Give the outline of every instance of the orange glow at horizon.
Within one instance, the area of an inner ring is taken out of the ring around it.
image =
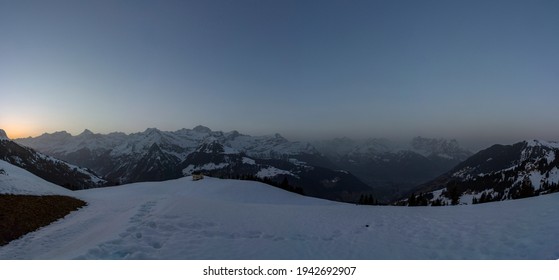
[[[13,139],[31,137],[29,136],[34,137],[39,135],[42,133],[39,130],[32,126],[28,125],[23,125],[12,124],[8,125],[0,125],[0,129],[3,129],[6,133],[8,137],[8,138]]]
[[[37,136],[33,133],[31,133],[24,130],[18,129],[2,128],[6,133],[9,139],[25,138],[30,136],[32,137]]]

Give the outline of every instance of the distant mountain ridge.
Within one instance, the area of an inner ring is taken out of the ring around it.
[[[357,140],[342,138],[311,143],[290,141],[278,134],[263,136],[244,135],[236,131],[227,132],[215,131],[203,126],[198,126],[192,129],[181,129],[173,132],[150,128],[142,132],[127,134],[116,132],[108,134],[97,134],[87,130],[74,137],[66,132],[47,133],[35,138],[17,139],[18,143],[35,148],[51,156],[89,168],[110,181],[118,183],[127,183],[145,181],[159,181],[177,178],[199,172],[225,178],[257,178],[281,182],[303,188],[304,194],[328,199],[355,202],[361,197],[374,194],[376,199],[387,201],[413,194],[414,203],[425,205],[434,205],[464,203],[477,203],[518,198],[555,192],[559,181],[559,143],[536,140],[525,141],[512,145],[495,145],[474,155],[461,147],[456,140],[436,139],[417,137],[403,146],[386,139]],[[0,138],[3,143],[13,143],[4,133],[0,130]]]
[[[317,149],[338,166],[352,173],[374,188],[381,199],[392,200],[412,189],[418,185],[431,180],[446,172],[470,156],[471,152],[461,147],[456,140],[438,139],[415,137],[408,143],[402,145],[386,139],[371,138],[362,140],[356,140],[348,138],[341,138],[313,143]]]
[[[559,142],[536,140],[529,140],[510,145],[494,145],[475,154],[445,174],[415,189],[415,195],[424,194],[422,198],[428,204],[438,204],[442,202],[448,204],[467,204],[514,199],[545,194],[558,191],[559,177]]]
[[[192,129],[182,129],[175,131],[164,131],[154,128],[149,128],[142,132],[127,134],[117,132],[106,134],[97,134],[87,130],[75,136],[63,131],[32,138],[16,139],[20,143],[50,155],[91,169],[109,180],[121,183],[145,181],[158,181],[177,178],[198,171],[226,176],[252,175],[259,178],[270,177],[277,181],[287,176],[291,183],[306,184],[308,193],[318,196],[337,199],[351,197],[356,193],[371,194],[374,188],[375,196],[385,201],[391,200],[414,187],[437,177],[468,157],[472,153],[461,148],[455,140],[435,139],[417,137],[404,147],[386,139],[376,139],[356,140],[344,138],[308,143],[287,140],[279,134],[263,136],[251,136],[242,134],[235,130],[230,132],[212,131],[209,127],[197,126]]]
[[[151,128],[139,133],[126,134],[122,133],[96,134],[86,130],[75,137],[66,132],[46,133],[38,137],[32,138],[16,139],[20,144],[35,148],[49,155],[90,168],[109,180],[124,183],[144,181],[158,181],[178,178],[199,171],[216,176],[226,177],[237,176],[252,176],[280,181],[286,178],[290,183],[304,188],[305,194],[336,200],[355,201],[360,194],[372,192],[371,188],[348,172],[332,170],[333,164],[323,156],[309,143],[289,141],[278,134],[266,136],[251,136],[242,134],[237,131],[225,132],[215,131],[203,126],[197,126],[192,129],[183,129],[172,132]]]
[[[365,158],[380,157],[384,154],[395,154],[403,152],[413,152],[426,157],[439,157],[451,159],[463,159],[468,157],[473,154],[459,145],[458,141],[454,139],[450,140],[442,138],[426,138],[417,136],[407,143],[401,143],[383,138],[370,138],[357,140],[345,137],[341,138],[335,138],[331,140],[316,141],[312,143],[316,148],[330,158],[359,157]]]

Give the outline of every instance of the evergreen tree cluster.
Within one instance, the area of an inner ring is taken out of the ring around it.
[[[515,199],[525,198],[535,196],[536,194],[535,189],[530,181],[531,180],[524,180],[520,186],[520,187],[516,189],[510,194],[510,198]]]
[[[559,184],[555,183],[551,183],[551,184],[546,181],[546,182],[543,183],[539,191],[539,193],[543,194],[547,194],[557,192],[559,192]]]
[[[408,206],[428,206],[429,204],[429,199],[424,195],[426,194],[420,193],[420,194],[416,196],[415,193],[412,193],[408,199]]]
[[[376,199],[375,199],[372,194],[361,194],[360,198],[359,199],[358,204],[363,205],[385,205]]]
[[[475,197],[472,198],[472,204],[478,204],[490,202],[499,201],[501,200],[501,197],[498,195],[493,195],[490,193],[483,192],[480,198],[479,199]]]
[[[474,197],[472,200],[472,204],[477,204],[498,201],[509,199],[518,199],[536,196],[557,192],[559,192],[559,185],[556,183],[549,183],[546,181],[542,183],[540,189],[535,189],[530,180],[524,180],[520,185],[515,187],[511,188],[507,196],[503,193],[499,192],[492,194],[483,192],[480,198],[478,199]]]
[[[395,204],[395,205],[400,206],[446,206],[447,204],[444,200],[440,198],[434,199],[433,194],[429,193],[425,194],[426,193],[420,193],[416,195],[415,193],[412,193],[406,202],[402,203]]]
[[[431,204],[431,206],[445,206],[448,204],[445,201],[439,198],[434,200],[433,200]]]

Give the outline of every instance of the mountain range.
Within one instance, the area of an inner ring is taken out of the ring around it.
[[[477,153],[461,163],[451,170],[435,179],[416,188],[410,197],[415,203],[419,202],[426,205],[482,203],[535,196],[559,191],[558,185],[559,181],[559,142],[554,142],[538,140],[529,140],[510,145],[494,145]]]
[[[280,135],[256,136],[245,135],[235,131],[228,132],[214,131],[202,125],[191,129],[182,129],[173,132],[150,128],[142,132],[129,134],[122,133],[98,134],[86,130],[75,137],[66,132],[47,133],[34,138],[16,139],[17,144],[3,135],[4,157],[11,163],[22,161],[6,153],[6,147],[10,145],[9,151],[34,151],[30,147],[41,152],[33,158],[47,158],[51,162],[70,163],[78,166],[69,168],[102,176],[93,184],[71,183],[72,188],[78,188],[145,181],[160,181],[178,178],[199,172],[216,177],[261,180],[277,185],[283,184],[310,196],[349,202],[357,202],[364,196],[374,196],[376,200],[387,202],[396,201],[400,204],[408,204],[429,205],[477,203],[518,198],[554,192],[559,181],[559,143],[535,140],[520,142],[513,145],[496,145],[474,154],[463,148],[454,140],[416,137],[404,145],[385,139],[373,139],[357,140],[346,138],[312,142],[289,141]],[[29,160],[26,166],[40,173],[36,164]]]
[[[183,129],[172,132],[151,128],[139,133],[126,134],[122,133],[96,134],[86,130],[77,136],[73,136],[66,132],[58,132],[33,138],[17,139],[18,143],[38,150],[51,156],[91,169],[108,180],[120,184],[144,181],[159,181],[177,178],[197,172],[202,172],[213,176],[264,179],[279,183],[285,180],[292,186],[300,188],[307,195],[336,200],[355,201],[360,195],[372,193],[372,189],[367,185],[347,171],[331,169],[334,165],[309,143],[289,141],[278,134],[267,136],[251,136],[242,134],[236,131],[227,132],[215,131],[203,126],[198,126],[192,129]]]
[[[290,141],[278,134],[263,136],[244,135],[236,131],[227,132],[215,131],[203,126],[198,126],[192,129],[182,129],[173,132],[150,128],[138,133],[126,134],[117,132],[108,134],[96,134],[86,129],[75,137],[63,131],[31,138],[17,139],[19,143],[60,159],[89,168],[112,182],[125,183],[144,181],[158,181],[177,178],[199,171],[225,177],[238,177],[247,175],[258,178],[269,178],[277,182],[287,178],[291,184],[304,188],[305,194],[332,199],[353,201],[362,194],[373,194],[381,200],[388,202],[415,187],[444,173],[469,156],[471,152],[461,148],[455,140],[435,139],[416,137],[407,145],[397,145],[386,139],[353,140],[346,137],[327,141],[306,142]]]

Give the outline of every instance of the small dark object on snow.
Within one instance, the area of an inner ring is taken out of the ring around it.
[[[366,223],[365,227],[369,227],[368,223],[367,225]]]
[[[192,179],[193,181],[197,181],[203,179],[204,177],[202,173],[200,172],[195,172],[193,173],[192,174]]]

